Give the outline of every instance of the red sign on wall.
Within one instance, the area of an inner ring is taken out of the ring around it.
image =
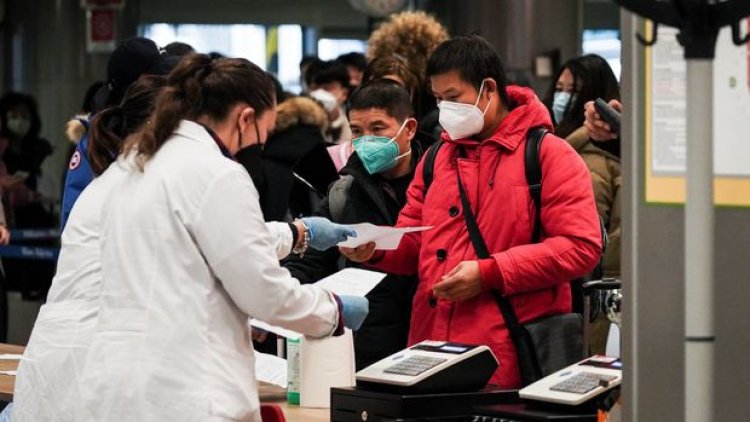
[[[101,9],[96,8],[87,10],[87,52],[110,52],[114,50],[116,42],[116,11],[112,9]]]

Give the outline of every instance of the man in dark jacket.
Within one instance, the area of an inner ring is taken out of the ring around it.
[[[406,202],[406,191],[412,179],[422,149],[416,140],[417,122],[413,115],[408,92],[400,86],[390,81],[379,80],[368,83],[354,92],[350,98],[347,112],[352,132],[355,152],[341,171],[342,178],[331,186],[321,208],[321,213],[332,221],[348,224],[367,222],[379,225],[394,225],[400,210]],[[355,334],[356,366],[358,370],[406,347],[412,298],[416,284],[416,277],[388,275],[368,296],[370,312],[362,327]],[[335,247],[319,254],[313,251],[306,253],[303,258],[293,257],[286,260],[283,265],[303,283],[312,283],[338,270],[340,261],[344,260]],[[344,266],[360,266],[346,260]]]

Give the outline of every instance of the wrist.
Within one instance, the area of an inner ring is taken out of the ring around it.
[[[307,248],[309,243],[310,237],[309,229],[302,220],[296,220],[291,224],[297,229],[297,237],[296,235],[297,242],[293,245],[292,251],[294,254],[303,255]]]

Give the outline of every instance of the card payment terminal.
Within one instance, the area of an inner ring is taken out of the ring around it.
[[[495,356],[486,345],[470,345],[439,341],[424,341],[381,360],[356,373],[357,387],[396,392],[422,393],[433,392],[463,392],[481,389],[485,386],[499,365]]]

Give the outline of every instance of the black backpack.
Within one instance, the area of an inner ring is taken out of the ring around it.
[[[542,142],[548,131],[542,127],[536,127],[529,130],[527,134],[525,149],[525,176],[536,211],[536,215],[533,228],[532,243],[538,243],[541,238],[541,189],[542,173],[539,158]],[[571,281],[573,312],[583,313],[583,295],[582,282],[601,277],[603,260],[606,246],[606,229],[600,217],[601,232],[603,243],[599,263],[591,275]],[[425,155],[423,169],[423,197],[426,197],[434,176],[434,163],[443,141],[441,140],[433,144]]]

